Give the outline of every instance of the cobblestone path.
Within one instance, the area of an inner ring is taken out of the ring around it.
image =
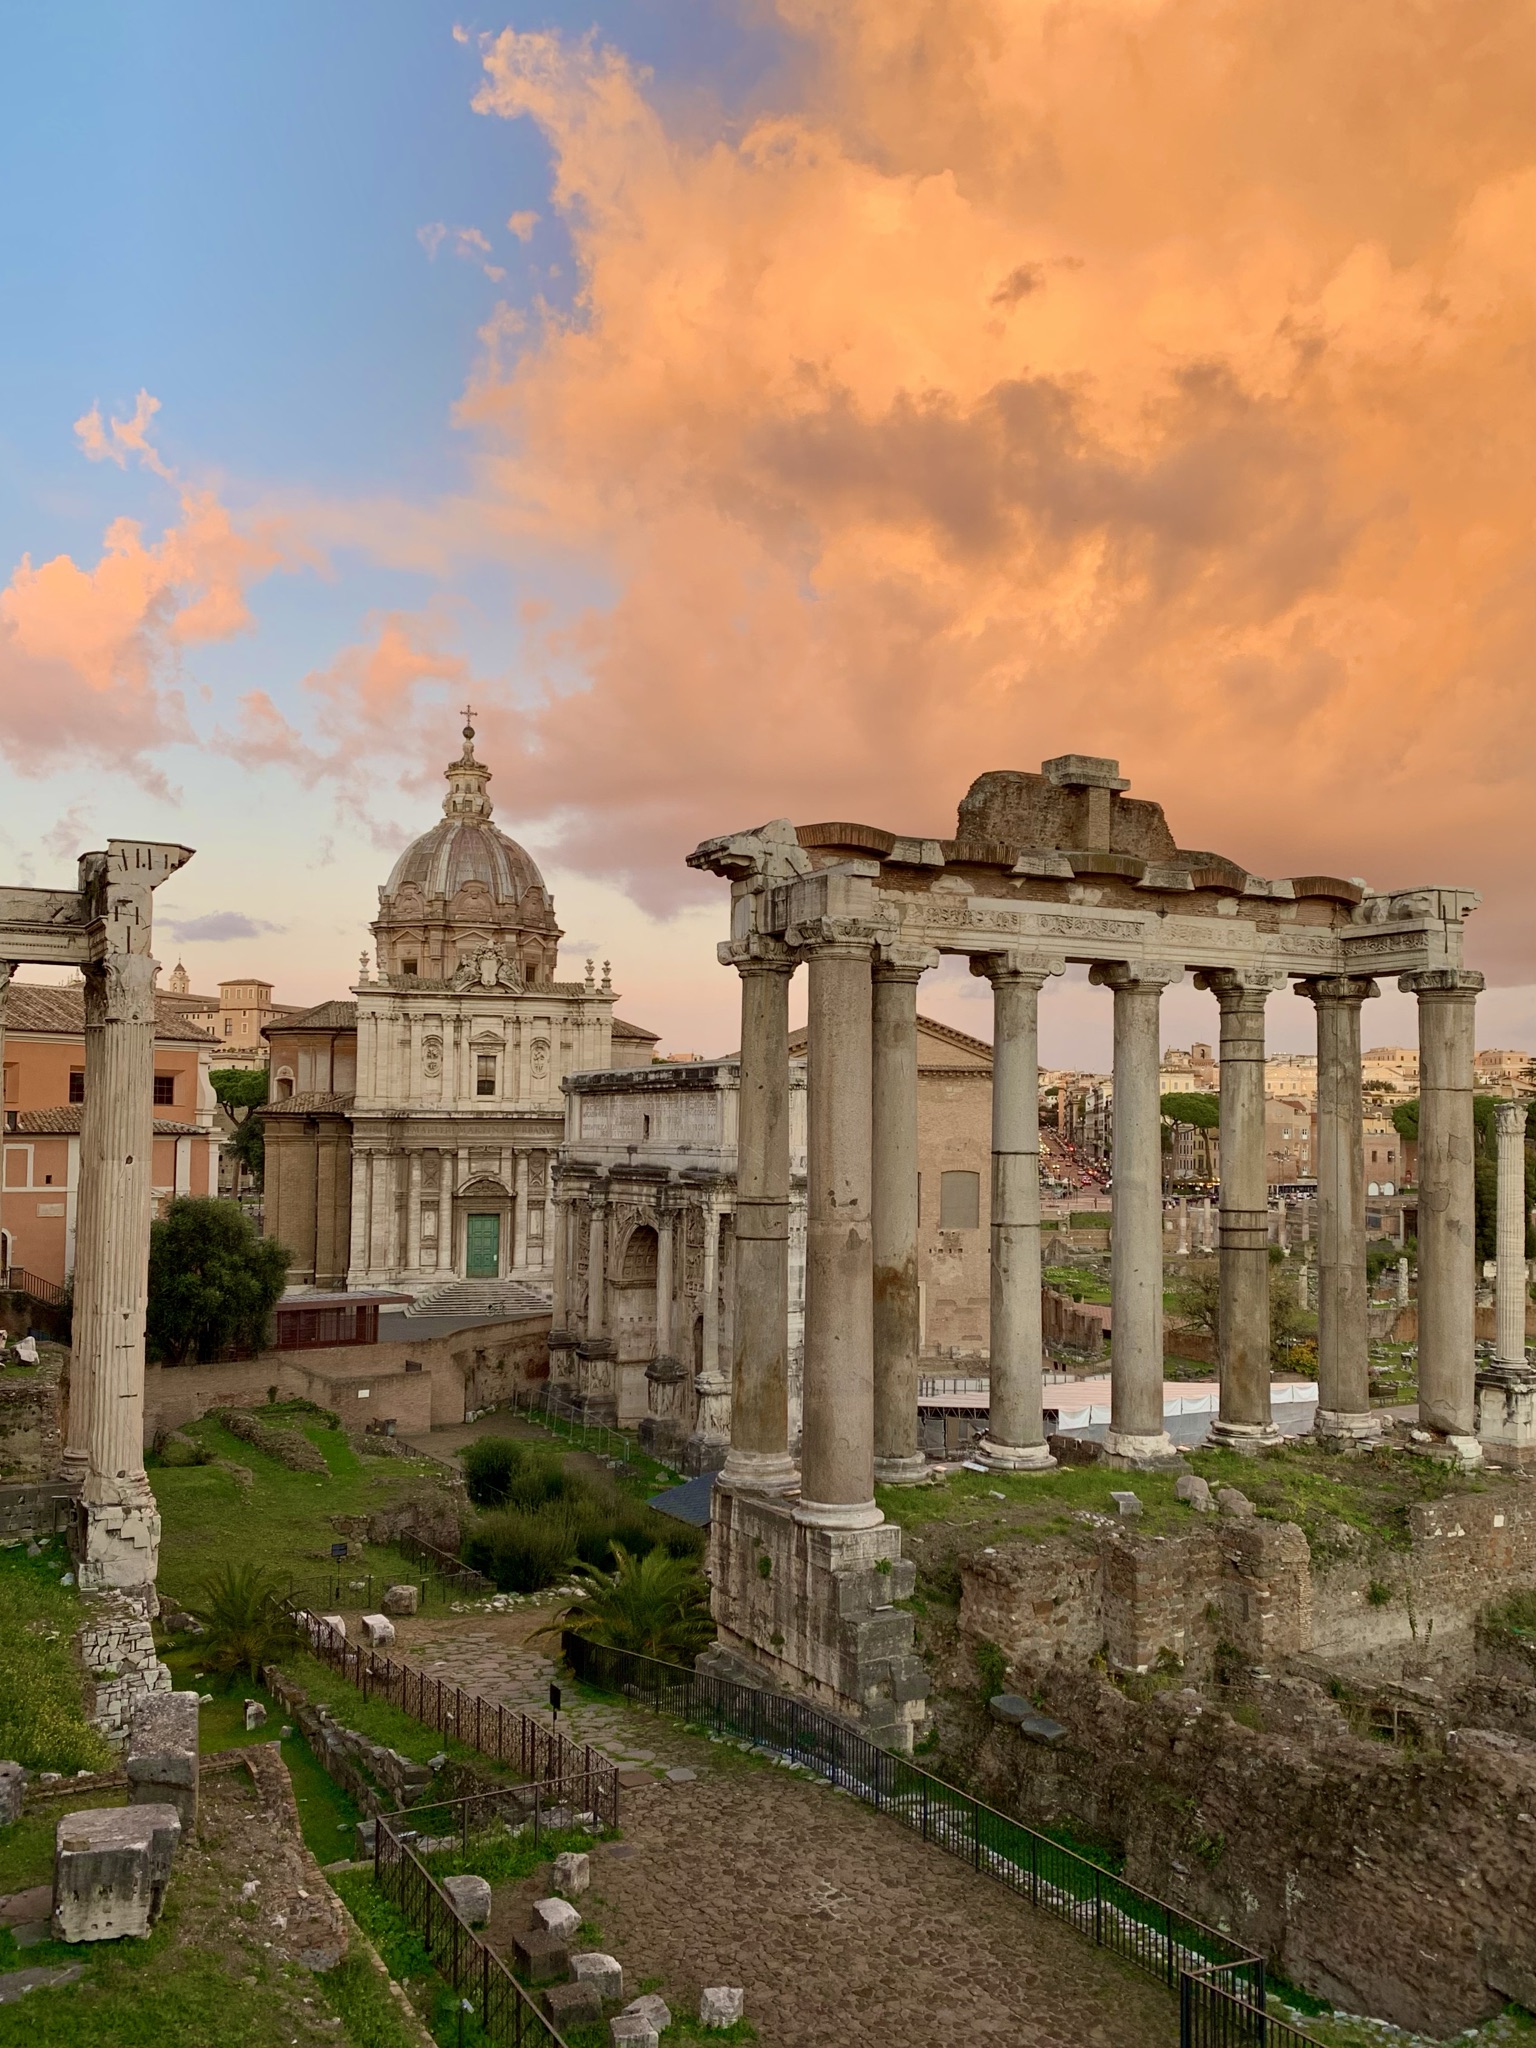
[[[650,1770],[651,1785],[624,1792],[622,1842],[598,1850],[587,1912],[633,1984],[656,1976],[679,2011],[693,2009],[706,1983],[741,1983],[763,2048],[1171,2048],[1178,2034],[1175,2002],[1164,1989],[885,1817],[809,1777],[695,1735],[638,1707],[577,1701],[567,1685],[561,1724],[621,1763]],[[543,1617],[537,1609],[508,1614],[418,1618],[401,1626],[400,1650],[427,1670],[492,1699],[546,1714],[552,1662],[526,1639]],[[509,1928],[515,1915],[511,1901],[499,1902],[495,1925]]]

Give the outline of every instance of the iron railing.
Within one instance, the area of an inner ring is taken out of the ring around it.
[[[1226,2048],[1257,2041],[1276,2048],[1306,2048],[1307,2037],[1265,2013],[1265,1959],[1059,1843],[977,1800],[803,1701],[601,1645],[566,1630],[562,1653],[578,1680],[810,1767],[851,1795],[893,1816],[938,1846],[1074,1926],[1082,1935],[1175,1988],[1197,2031],[1183,2034],[1182,2048]]]
[[[410,1532],[394,1537],[394,1545],[408,1558],[424,1567],[431,1576],[443,1582],[446,1588],[458,1596],[481,1597],[496,1592],[495,1581],[465,1564],[453,1554]]]
[[[543,1381],[534,1386],[514,1388],[511,1398],[513,1413],[525,1412],[532,1418],[540,1418],[547,1427],[581,1447],[604,1457],[628,1463],[633,1453],[632,1441],[621,1432],[606,1425],[586,1420],[571,1393],[552,1381]]]
[[[48,1306],[61,1306],[69,1300],[69,1288],[32,1273],[20,1267],[13,1265],[0,1271],[0,1290],[23,1294]]]
[[[592,1814],[601,1827],[617,1828],[619,1816],[619,1768],[588,1744],[579,1744],[524,1712],[487,1700],[365,1646],[349,1644],[340,1633],[317,1616],[294,1611],[314,1655],[358,1688],[364,1699],[380,1698],[443,1735],[449,1735],[563,1800],[566,1805]]]
[[[417,1929],[439,1975],[476,2016],[483,2037],[497,2048],[568,2048],[564,2040],[502,1960],[474,1930],[464,1924],[426,1864],[399,1815],[380,1817],[375,1835],[375,1883]]]

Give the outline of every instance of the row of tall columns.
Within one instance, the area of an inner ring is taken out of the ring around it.
[[[1526,1262],[1525,1139],[1528,1112],[1525,1104],[1510,1101],[1498,1103],[1495,1112],[1497,1149],[1496,1288],[1496,1357],[1498,1364],[1525,1370],[1527,1363],[1526,1348],[1527,1266]]]

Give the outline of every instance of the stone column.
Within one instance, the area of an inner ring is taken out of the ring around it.
[[[1484,979],[1476,973],[1444,968],[1401,976],[1399,987],[1417,996],[1420,1058],[1420,1115],[1418,1148],[1419,1416],[1421,1426],[1451,1440],[1464,1457],[1474,1452],[1475,1392],[1474,1057],[1475,1001]]]
[[[1134,1463],[1159,1462],[1177,1455],[1163,1424],[1163,1290],[1159,1007],[1163,988],[1183,976],[1178,966],[1149,963],[1133,967],[1099,964],[1091,970],[1091,979],[1114,990],[1114,1078],[1111,1365],[1111,1424],[1105,1441],[1108,1453]]]
[[[586,1328],[584,1334],[589,1340],[599,1338],[606,1334],[606,1251],[605,1206],[595,1190],[591,1207],[589,1231]]]
[[[988,1427],[977,1455],[985,1463],[1003,1470],[1047,1469],[1056,1462],[1045,1446],[1042,1409],[1043,1340],[1038,1091],[1038,991],[1065,963],[1005,954],[971,962],[992,984],[994,1004],[991,1157],[990,1274],[990,1409]],[[1161,1213],[1157,1259],[1161,1265]]]
[[[529,1155],[525,1149],[518,1149],[515,1154],[514,1181],[514,1234],[512,1252],[514,1270],[525,1270],[528,1260]]]
[[[85,1101],[82,1110],[78,1189],[68,1419],[62,1470],[64,1478],[75,1487],[83,1487],[90,1462],[90,1435],[94,1362],[105,1340],[102,1331],[93,1325],[87,1338],[87,1320],[99,1314],[100,1283],[94,1276],[101,1272],[102,1180],[97,1167],[103,1141],[98,1128],[100,1104],[93,1115],[93,1078],[98,1084],[103,1070],[101,1040],[106,1011],[106,976],[99,971],[83,975]]]
[[[1201,974],[1196,981],[1216,994],[1220,1011],[1220,1151],[1219,1354],[1220,1412],[1210,1434],[1227,1448],[1250,1451],[1281,1439],[1271,1414],[1268,1225],[1264,1084],[1265,1002],[1282,980],[1278,975],[1221,970]]]
[[[731,1385],[722,1369],[720,1357],[720,1282],[719,1251],[722,1215],[717,1197],[709,1196],[704,1203],[704,1238],[701,1365],[694,1383],[695,1399],[694,1428],[684,1454],[685,1467],[691,1471],[708,1469],[720,1461],[721,1449],[729,1438],[728,1413]]]
[[[702,1285],[701,1293],[702,1329],[700,1380],[717,1377],[719,1373],[719,1255],[720,1213],[715,1196],[707,1195],[702,1206],[704,1233]]]
[[[1363,1441],[1380,1434],[1380,1422],[1369,1407],[1368,1337],[1362,1082],[1360,1054],[1362,1004],[1380,993],[1376,983],[1365,978],[1321,977],[1297,982],[1297,991],[1315,1004],[1317,1024],[1318,1383],[1319,1402],[1314,1429],[1323,1441]]]
[[[730,1447],[721,1477],[732,1485],[774,1495],[794,1490],[800,1479],[789,1451],[789,1336],[790,1072],[788,1046],[788,990],[797,959],[789,948],[772,939],[757,938],[721,947],[721,957],[738,968],[742,997],[735,1225],[735,1280]]]
[[[656,1217],[657,1247],[657,1263],[655,1325],[655,1351],[658,1359],[672,1357],[674,1220],[667,1210],[658,1210]]]
[[[808,1023],[808,1178],[802,1496],[794,1512],[798,1521],[835,1529],[870,1528],[884,1520],[873,1496],[873,1251],[871,1235],[872,1037],[871,953],[876,930],[858,918],[823,918],[796,930],[809,962]]]
[[[912,1484],[923,1480],[927,1467],[918,1443],[917,1388],[920,1336],[917,1268],[918,1180],[916,990],[923,971],[938,964],[938,955],[927,948],[882,946],[873,973],[872,1044],[872,1201],[875,1477],[882,1484]]]
[[[438,1230],[436,1246],[436,1263],[439,1271],[452,1270],[454,1261],[453,1244],[453,1196],[455,1175],[454,1154],[446,1147],[439,1151],[438,1216]]]
[[[1496,1281],[1497,1361],[1502,1365],[1526,1368],[1526,1269],[1525,1136],[1528,1110],[1524,1104],[1511,1101],[1498,1103],[1495,1113],[1497,1136],[1497,1277]]]
[[[1410,1302],[1409,1261],[1406,1256],[1400,1256],[1396,1263],[1396,1299],[1399,1307],[1407,1307]]]
[[[412,1149],[408,1155],[408,1176],[406,1230],[406,1264],[408,1272],[414,1275],[419,1271],[421,1260],[420,1220],[421,1206],[422,1156],[420,1150]]]
[[[1178,1203],[1178,1235],[1177,1252],[1180,1257],[1187,1256],[1189,1249],[1189,1207],[1187,1197],[1180,1196]]]
[[[568,1332],[570,1328],[569,1249],[569,1204],[551,1185],[547,1205],[546,1228],[554,1228],[554,1267],[552,1285],[552,1336]]]
[[[144,1351],[153,1131],[154,962],[145,954],[114,953],[84,970],[93,1029],[87,1038],[81,1179],[97,1183],[86,1238],[77,1242],[73,1350],[89,1385],[88,1466],[83,1485],[84,1527],[78,1578],[82,1591],[139,1588],[154,1582],[161,1520],[143,1466]]]

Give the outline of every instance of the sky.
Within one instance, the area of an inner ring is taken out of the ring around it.
[[[715,963],[724,887],[682,865],[698,839],[774,817],[849,818],[942,837],[974,776],[1069,751],[1116,756],[1135,794],[1162,801],[1180,846],[1220,850],[1262,875],[1329,873],[1479,889],[1467,950],[1487,976],[1479,1042],[1536,1048],[1531,912],[1536,466],[1536,13],[1517,0],[1103,0],[612,0],[466,15],[428,0],[270,0],[258,10],[151,1],[1,10],[0,179],[13,200],[0,250],[0,850],[7,880],[67,885],[76,852],[117,835],[181,840],[197,857],[157,895],[157,957],[184,960],[197,987],[258,973],[297,1003],[345,991],[394,855],[435,818],[466,702],[474,704],[499,824],[533,852],[557,901],[565,973],[610,958],[623,1012],[686,1052],[735,1043],[735,978]],[[1110,1003],[1075,974],[1041,1002],[1047,1064],[1107,1067]],[[924,1010],[989,1036],[986,989],[951,965],[923,985]],[[1165,1042],[1215,1037],[1214,1003],[1185,984],[1164,997]],[[1364,1021],[1368,1043],[1412,1042],[1412,1002],[1387,985]],[[1310,1045],[1309,1006],[1272,1002],[1273,1044]]]

